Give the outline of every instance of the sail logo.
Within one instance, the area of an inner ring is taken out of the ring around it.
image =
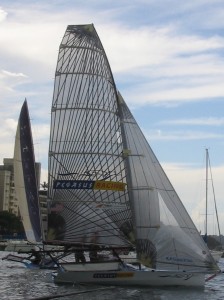
[[[75,180],[55,180],[53,186],[54,189],[93,189],[94,181]]]
[[[125,186],[126,184],[121,182],[105,181],[95,181],[75,180],[55,180],[53,184],[53,188],[56,189],[85,189],[104,190],[123,191],[125,190]]]
[[[95,273],[93,274],[93,278],[105,278],[103,279],[110,278],[129,278],[134,276],[134,273],[132,272],[119,272],[117,273]]]
[[[192,259],[186,258],[181,258],[169,256],[168,257],[167,255],[166,260],[182,263],[191,263],[194,261]]]
[[[120,191],[124,191],[125,189],[125,183],[120,182],[106,181],[95,181],[93,189],[104,190],[109,190]]]

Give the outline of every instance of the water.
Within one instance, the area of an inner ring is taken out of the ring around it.
[[[98,286],[85,286],[77,285],[73,286],[69,285],[57,285],[53,283],[50,270],[36,270],[26,269],[22,264],[14,262],[4,261],[1,260],[2,256],[7,256],[8,252],[0,251],[0,299],[14,300],[27,299],[29,300],[44,297],[58,295],[63,295],[65,296],[55,299],[72,300],[70,299],[83,300],[123,300],[127,299],[134,300],[162,300],[166,299],[171,300],[180,300],[195,299],[199,300],[210,299],[224,299],[224,274],[217,276],[211,281],[207,282],[204,289],[182,288],[178,287],[174,288],[144,288],[128,287],[126,288],[122,287],[110,288]],[[221,259],[219,268],[224,269],[224,259]],[[75,292],[80,293],[75,295],[67,295]]]

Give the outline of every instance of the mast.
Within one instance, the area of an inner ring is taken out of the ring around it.
[[[207,223],[208,207],[208,149],[206,149],[206,204],[205,219],[205,241],[207,244]]]
[[[131,151],[129,148],[126,135],[125,132],[124,123],[125,125],[124,115],[122,109],[122,102],[124,106],[124,100],[119,91],[117,91],[117,97],[118,109],[118,113],[121,119],[121,132],[123,147],[123,153],[125,168],[126,168],[128,191],[130,202],[131,208],[133,212],[134,210],[133,204],[134,202],[134,197],[132,188],[131,183],[132,181],[131,176],[132,172],[131,171],[130,162],[128,158],[129,155],[131,155]],[[133,215],[133,220],[134,224],[135,224],[133,229],[134,233],[134,241],[136,238],[136,222],[134,214]]]
[[[211,167],[210,159],[208,151],[208,149],[206,149],[206,238],[207,236],[207,217],[208,199],[208,172],[210,173],[212,188],[214,204],[215,208],[217,224],[218,228],[218,231],[220,239],[220,244],[221,242],[221,237],[220,226],[219,222],[217,206],[216,201],[214,186],[212,174]]]
[[[212,187],[214,199],[215,210],[216,214],[217,223],[220,240],[220,244],[221,242],[221,237],[220,226],[219,221],[217,208],[215,194],[214,190],[214,186],[212,177],[212,173],[211,172]],[[211,165],[210,167],[210,173],[211,171]],[[209,161],[209,166],[210,164],[210,159]]]

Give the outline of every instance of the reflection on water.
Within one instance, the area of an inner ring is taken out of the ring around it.
[[[224,299],[224,273],[218,276],[206,284],[205,289],[175,288],[123,288],[125,287],[108,288],[96,286],[78,285],[55,285],[52,280],[50,270],[33,270],[27,269],[20,263],[5,261],[7,260],[2,261],[1,258],[9,253],[8,252],[0,251],[0,296],[1,300],[8,299],[6,300],[34,299],[39,297],[43,297],[57,295],[64,295],[63,298],[56,298],[58,299],[69,300],[73,299],[80,300],[110,300],[119,299],[157,300],[161,299],[176,300],[195,299],[199,300],[210,299]],[[89,290],[93,291],[90,293],[84,293],[76,295],[64,296],[69,294]],[[221,259],[220,268],[224,270],[224,259]]]

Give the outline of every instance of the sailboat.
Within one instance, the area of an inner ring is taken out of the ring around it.
[[[205,230],[204,239],[207,244],[208,234],[207,235],[208,230],[208,189],[209,173],[210,173],[212,188],[214,203],[215,207],[216,217],[219,235],[220,238],[221,236],[219,221],[217,208],[215,195],[213,181],[211,169],[210,159],[208,149],[206,149],[206,198],[206,208],[205,217]],[[219,261],[223,254],[223,251],[212,249],[210,251],[215,261],[219,262]]]
[[[114,285],[167,286],[175,285],[186,286],[204,286],[206,274],[218,274],[220,270],[178,196],[120,93],[117,89],[105,51],[93,24],[85,25],[68,25],[60,46],[55,76],[54,90],[51,111],[51,123],[49,147],[48,205],[49,209],[47,243],[63,245],[86,256],[83,261],[61,264],[54,276],[55,283],[88,283]],[[125,263],[119,255],[130,251],[136,252],[138,264]]]
[[[28,240],[35,243],[40,242],[42,237],[41,222],[39,205],[39,201],[37,181],[35,165],[35,161],[33,143],[27,100],[25,100],[22,106],[19,118],[16,134],[14,153],[14,179],[16,194],[18,201],[19,205],[19,209],[25,232],[27,239]]]
[[[2,259],[5,260],[14,261],[23,263],[26,267],[30,268],[45,267],[50,268],[56,264],[50,257],[46,258],[45,255],[43,242],[43,231],[40,211],[38,190],[37,169],[35,159],[32,134],[27,100],[25,100],[22,106],[19,117],[15,140],[14,153],[14,181],[16,196],[18,200],[19,210],[20,215],[26,235],[27,241],[11,242],[6,246],[5,250],[26,254],[29,256],[18,256],[10,253]]]

